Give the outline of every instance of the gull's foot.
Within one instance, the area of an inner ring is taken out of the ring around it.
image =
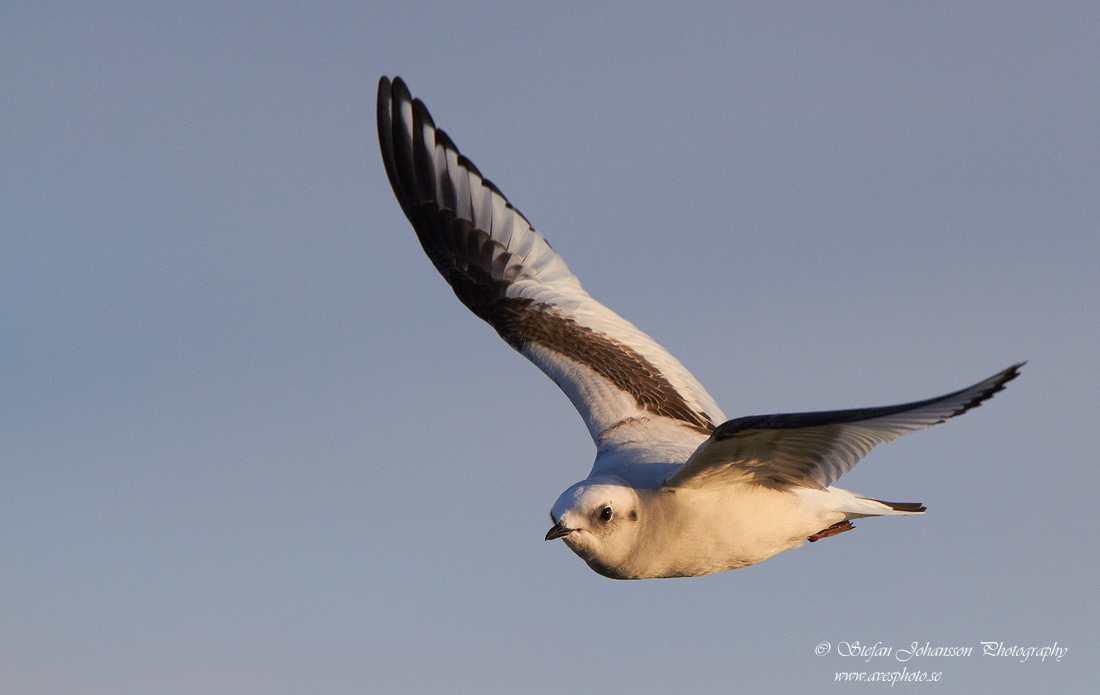
[[[812,542],[850,530],[855,527],[849,521],[845,520],[834,524],[808,537],[807,541]]]

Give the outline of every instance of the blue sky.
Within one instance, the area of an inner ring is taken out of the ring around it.
[[[852,692],[835,671],[940,671],[940,692],[1081,692],[1093,681],[1098,610],[1095,434],[1100,413],[1100,137],[1097,132],[1100,11],[1093,4],[967,3],[799,3],[711,10],[635,4],[391,3],[249,6],[6,3],[0,17],[0,365],[0,690],[23,693],[293,693],[570,691]],[[876,450],[839,483],[868,496],[927,504],[925,517],[863,520],[856,530],[740,570],[691,580],[611,581],[594,574],[561,543],[543,543],[548,509],[561,491],[587,474],[594,452],[580,419],[556,387],[460,305],[423,255],[384,178],[373,118],[379,75],[401,74],[463,150],[552,242],[591,294],[653,336],[689,367],[730,416],[889,404],[953,391],[1027,358],[1022,377],[966,417]],[[887,645],[1069,647],[1061,662],[981,657],[862,662],[837,655],[840,642]]]

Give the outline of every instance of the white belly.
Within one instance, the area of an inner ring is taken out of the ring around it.
[[[632,574],[643,577],[697,576],[746,566],[760,562],[782,551],[800,546],[809,536],[844,518],[844,514],[814,504],[811,498],[752,485],[741,485],[717,490],[678,489],[674,491],[654,491],[646,506],[651,515],[645,538],[628,564]]]

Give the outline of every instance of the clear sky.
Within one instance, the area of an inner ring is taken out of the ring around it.
[[[836,671],[940,672],[940,682],[897,689],[985,693],[1082,692],[1095,687],[1099,620],[1096,432],[1100,426],[1100,9],[1093,3],[803,3],[705,10],[678,3],[384,3],[62,4],[7,2],[0,11],[0,662],[0,691],[8,693],[239,693],[530,692],[853,692],[873,686],[834,682]],[[927,504],[926,516],[861,520],[855,530],[739,570],[696,579],[615,582],[594,574],[560,542],[544,543],[549,508],[561,491],[587,474],[595,452],[580,419],[553,384],[461,306],[423,254],[390,191],[378,151],[373,102],[380,74],[403,76],[461,148],[552,242],[591,294],[653,336],[690,368],[730,416],[892,404],[957,390],[1025,358],[1023,375],[989,403],[957,420],[877,449],[839,483],[865,496]],[[852,645],[972,647],[971,657],[859,658],[840,655]],[[1060,661],[981,656],[981,642],[1069,648]]]

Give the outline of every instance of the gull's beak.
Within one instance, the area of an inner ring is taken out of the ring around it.
[[[554,525],[547,533],[544,540],[548,541],[566,536],[577,529],[568,528],[564,526],[559,522]]]

